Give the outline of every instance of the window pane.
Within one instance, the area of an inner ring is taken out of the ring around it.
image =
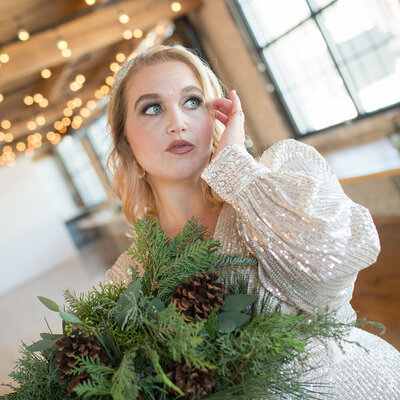
[[[88,207],[100,204],[107,200],[107,195],[90,161],[88,156],[79,140],[75,139],[71,136],[66,136],[59,144],[56,148],[80,196],[86,207]]]
[[[111,175],[108,170],[106,165],[108,156],[111,148],[111,135],[107,131],[107,119],[106,115],[103,115],[88,128],[87,133],[88,138],[96,153],[98,157],[109,180],[111,181],[112,179]]]
[[[239,3],[242,8],[248,22],[252,26],[253,32],[260,47],[264,47],[267,43],[286,32],[310,16],[310,10],[305,0],[239,0]]]
[[[339,0],[337,3],[327,9],[322,13],[321,20],[326,27],[338,57],[339,68],[349,73],[348,75],[355,87],[355,93],[364,111],[371,112],[396,103],[400,101],[400,10],[396,0]]]
[[[299,131],[303,134],[317,129],[321,129],[357,116],[357,112],[349,96],[328,52],[326,44],[313,20],[309,20],[298,28],[272,45],[265,49],[263,53],[275,78],[287,105],[298,127]]]
[[[314,11],[317,11],[326,6],[330,4],[331,3],[335,3],[335,0],[310,0],[310,4],[311,4]]]

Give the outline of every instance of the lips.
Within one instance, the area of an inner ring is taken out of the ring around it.
[[[189,152],[193,150],[194,146],[193,144],[187,141],[183,140],[176,140],[172,142],[171,142],[165,150],[174,154],[184,154]]]

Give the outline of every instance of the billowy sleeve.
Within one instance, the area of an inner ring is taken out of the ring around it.
[[[103,282],[104,285],[113,284],[120,284],[122,283],[127,286],[132,281],[132,275],[130,267],[133,265],[131,258],[126,251],[120,255],[111,268],[107,270]]]
[[[322,156],[312,147],[297,141],[290,139],[278,142],[265,151],[258,162],[240,145],[229,145],[221,151],[202,173],[202,177],[222,199],[233,206],[236,211],[236,228],[248,248],[258,260],[258,277],[264,287],[278,297],[310,313],[317,307],[329,306],[337,308],[350,301],[358,271],[374,263],[380,250],[379,238],[370,214],[366,208],[355,203],[346,196],[332,170]]]

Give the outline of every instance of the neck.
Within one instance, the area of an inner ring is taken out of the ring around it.
[[[208,228],[209,233],[213,235],[218,218],[220,207],[205,198],[202,191],[200,178],[195,181],[185,182],[181,181],[177,182],[159,182],[151,184],[155,198],[157,218],[161,226],[166,232],[169,237],[173,237],[181,230],[188,220],[194,217],[196,221],[200,219],[200,223]]]

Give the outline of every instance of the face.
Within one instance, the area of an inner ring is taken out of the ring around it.
[[[146,172],[146,177],[152,185],[162,180],[166,182],[197,179],[209,160],[212,149],[213,127],[213,119],[205,103],[201,85],[191,69],[184,63],[177,61],[168,61],[156,65],[144,67],[134,74],[127,85],[126,106],[126,137],[137,160]]]

